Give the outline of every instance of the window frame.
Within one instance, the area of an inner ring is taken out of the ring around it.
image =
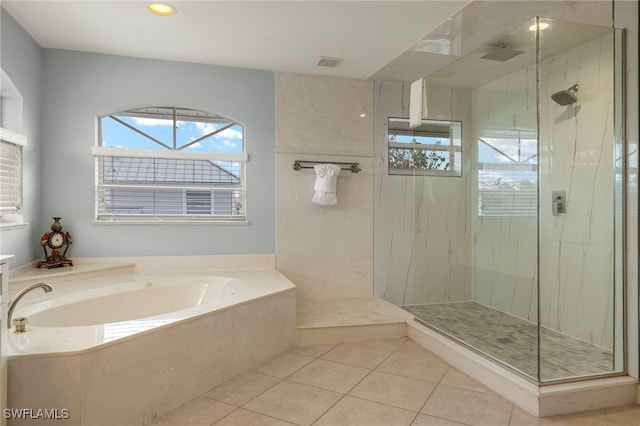
[[[0,202],[0,215],[12,217],[14,215],[22,217],[24,207],[23,203],[24,199],[24,178],[23,174],[24,164],[24,149],[27,144],[27,137],[0,127],[0,140],[3,145],[8,144],[1,149],[2,153],[2,174],[0,177],[0,181],[3,187],[2,202]],[[8,148],[13,151],[9,153],[14,158],[8,160],[15,164],[10,167],[5,167],[7,158],[4,158]],[[3,218],[2,223],[2,227],[10,226],[16,224],[21,224],[22,220],[15,221],[11,220],[7,221]],[[5,202],[6,188],[12,188],[9,192],[11,195],[6,199],[7,206],[4,206]]]
[[[249,159],[246,149],[246,132],[244,124],[220,115],[182,107],[144,107],[126,110],[98,117],[98,139],[92,149],[92,154],[95,158],[95,190],[94,223],[105,224],[124,224],[128,223],[145,224],[247,224],[246,199],[246,164]],[[102,120],[116,116],[138,111],[144,109],[173,110],[173,116],[158,114],[159,119],[173,120],[173,147],[155,140],[147,134],[142,134],[163,147],[159,149],[131,148],[116,146],[102,146],[103,137]],[[213,133],[232,127],[241,126],[242,153],[228,153],[216,151],[189,151],[183,150],[198,141],[212,135],[202,137],[197,140],[191,140],[181,146],[177,146],[176,127],[179,121],[190,121],[176,116],[175,109],[205,114],[212,121],[198,120],[213,123],[215,117],[226,120],[231,123]],[[169,182],[158,179],[156,163],[164,160],[190,162],[194,164],[209,163],[225,172],[236,181],[214,182],[182,181]],[[152,211],[148,213],[120,213],[107,210],[107,190],[118,191],[141,191],[141,204],[150,193],[155,200],[157,194],[172,192],[182,192],[181,196],[176,196],[174,201],[182,204],[171,204],[175,211],[170,213],[161,211],[169,206],[155,204],[148,206]],[[154,178],[133,182],[106,181],[103,165],[106,157],[117,158],[126,158],[130,161],[148,161],[154,164],[152,172]],[[208,214],[192,212],[193,208],[188,202],[188,193],[195,191],[210,191],[212,203]],[[237,199],[238,207],[232,203],[227,215],[217,214],[214,206],[215,192],[227,192],[231,194],[231,200]],[[229,168],[219,163],[226,163]]]
[[[423,119],[423,126],[434,125],[442,127],[447,123],[449,130],[446,137],[450,144],[428,143],[418,143],[414,137],[436,138],[444,136],[441,132],[426,129],[412,128],[392,128],[391,122],[394,121],[409,124],[409,119],[401,117],[388,117],[387,124],[387,169],[388,175],[405,176],[432,176],[461,177],[463,156],[462,141],[462,122],[457,120]],[[437,168],[429,169],[421,169],[414,167],[401,168],[391,166],[392,150],[411,150],[412,156],[419,151],[435,153],[448,153],[448,169]],[[414,136],[412,143],[393,141],[392,136]],[[458,132],[454,132],[453,126],[458,126]]]

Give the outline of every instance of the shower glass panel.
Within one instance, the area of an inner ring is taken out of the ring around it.
[[[622,320],[622,273],[623,151],[621,132],[621,92],[616,93],[616,81],[620,82],[621,58],[616,56],[615,44],[621,40],[620,33],[610,28],[541,19],[549,27],[539,33],[539,183],[539,284],[540,360],[539,377],[541,382],[620,372],[625,369],[622,361],[623,341],[621,332]]]
[[[536,382],[550,382],[624,372],[623,281],[624,144],[622,138],[621,32],[608,28],[535,18],[506,34],[500,36],[425,79],[429,120],[450,120],[462,123],[462,176],[414,176],[415,224],[412,265],[414,293],[405,299],[413,302],[406,307],[420,322]]]

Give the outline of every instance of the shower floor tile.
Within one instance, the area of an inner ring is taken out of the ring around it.
[[[458,302],[452,303],[404,306],[403,308],[412,313],[417,320],[467,345],[484,354],[500,361],[512,368],[536,380],[538,367],[538,338],[536,325],[518,318],[474,302]],[[613,372],[613,352],[542,327],[540,336],[541,370],[541,380],[546,381]]]

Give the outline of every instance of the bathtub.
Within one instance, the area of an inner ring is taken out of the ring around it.
[[[247,271],[225,271],[220,275],[186,274],[136,276],[128,282],[106,285],[79,283],[72,291],[55,285],[53,292],[22,300],[16,309],[12,318],[27,317],[27,333],[8,332],[9,393],[8,407],[53,408],[68,408],[71,417],[64,424],[145,424],[217,386],[227,380],[269,360],[291,347],[295,339],[295,286],[275,269]]]
[[[32,326],[47,327],[64,327],[91,326],[121,322],[133,323],[142,318],[157,317],[201,307],[205,309],[226,304],[247,285],[242,281],[227,277],[215,277],[202,276],[179,279],[167,279],[145,280],[82,292],[64,297],[54,298],[30,306],[19,311],[21,315],[29,318],[29,322]]]
[[[17,307],[12,318],[24,317],[28,318],[27,333],[21,334],[11,333],[9,340],[9,355],[55,353],[86,350],[120,339],[130,337],[189,318],[258,298],[271,293],[274,289],[264,285],[248,287],[247,282],[236,278],[216,276],[189,276],[185,277],[169,277],[141,278],[136,281],[73,292],[62,296],[55,297],[56,291],[49,293],[50,297],[37,303]]]

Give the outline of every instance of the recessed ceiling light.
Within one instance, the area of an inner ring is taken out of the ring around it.
[[[152,13],[159,16],[168,16],[172,15],[176,13],[176,9],[172,6],[166,3],[152,3],[148,5],[148,10]]]
[[[546,29],[549,27],[549,23],[543,22],[539,22],[539,23],[531,25],[528,30],[533,32],[537,30],[541,31]]]

